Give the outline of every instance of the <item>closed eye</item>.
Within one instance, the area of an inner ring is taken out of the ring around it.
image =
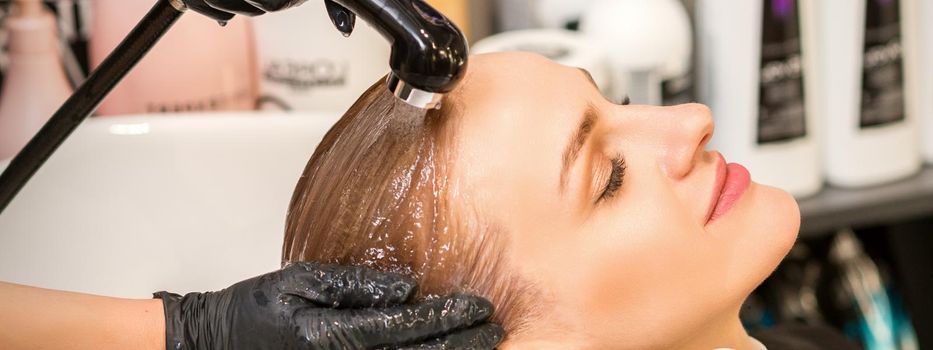
[[[611,172],[604,189],[598,198],[596,203],[609,199],[613,197],[621,187],[623,183],[626,167],[625,159],[620,155],[613,158],[611,160],[612,167]]]

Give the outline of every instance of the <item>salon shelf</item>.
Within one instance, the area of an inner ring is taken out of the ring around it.
[[[933,215],[933,166],[927,166],[919,173],[909,178],[892,183],[866,188],[852,189],[827,187],[815,195],[798,201],[801,212],[801,237],[812,237],[827,233],[843,227],[858,227],[897,222],[924,216]]]

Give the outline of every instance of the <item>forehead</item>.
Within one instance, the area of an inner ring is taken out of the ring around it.
[[[460,84],[454,94],[464,98],[479,97],[486,97],[492,88],[498,93],[513,92],[521,92],[525,95],[541,95],[562,91],[564,87],[573,87],[587,79],[578,69],[562,65],[536,54],[519,52],[506,52],[475,55],[471,56],[463,84]],[[518,97],[512,93],[511,97]]]
[[[498,53],[472,56],[465,78],[451,97],[459,100],[460,112],[456,115],[458,154],[458,162],[467,182],[476,185],[480,193],[485,192],[492,197],[486,203],[501,201],[507,203],[526,202],[530,199],[549,200],[557,193],[562,152],[574,129],[582,118],[582,112],[595,90],[579,70],[558,64],[537,55],[521,53]]]

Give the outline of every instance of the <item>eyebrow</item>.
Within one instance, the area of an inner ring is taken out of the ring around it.
[[[562,157],[562,162],[559,189],[562,194],[568,181],[568,172],[571,167],[579,156],[580,151],[590,135],[597,120],[598,116],[595,110],[591,105],[588,104],[583,114],[583,118],[576,130],[572,135],[568,144],[565,148]]]

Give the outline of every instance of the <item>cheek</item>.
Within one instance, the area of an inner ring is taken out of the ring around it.
[[[582,307],[590,315],[588,329],[600,333],[599,338],[623,341],[655,341],[658,339],[644,339],[643,334],[665,332],[665,338],[672,339],[699,325],[722,307],[717,301],[718,290],[721,283],[718,249],[695,221],[689,210],[662,183],[652,187],[642,183],[636,193],[631,193],[615,207],[607,210],[600,219],[594,219],[581,240],[581,284],[576,297],[588,302]]]

